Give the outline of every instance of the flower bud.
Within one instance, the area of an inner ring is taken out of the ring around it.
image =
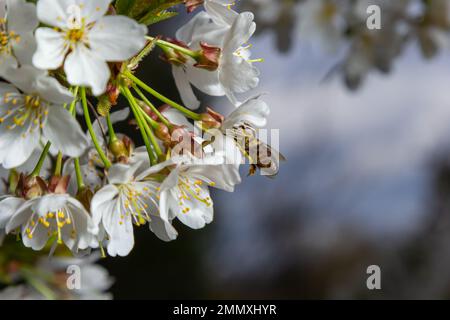
[[[44,180],[38,176],[36,177],[31,176],[27,176],[20,174],[19,181],[16,190],[16,195],[23,198],[28,199],[32,199],[43,195],[48,192],[48,188]]]
[[[120,92],[119,87],[111,83],[109,83],[107,87],[106,95],[108,96],[109,101],[111,104],[112,105],[117,105],[117,101],[120,95]]]
[[[166,47],[165,46],[160,48],[163,50],[164,54],[159,57],[163,60],[167,62],[176,66],[181,66],[185,64],[188,60],[188,58],[182,53],[172,48]],[[177,40],[168,38],[166,41],[177,45],[184,48],[189,48],[185,43]]]
[[[111,152],[114,156],[119,162],[126,162],[130,155],[130,151],[129,149],[130,145],[127,146],[125,142],[120,139],[116,138],[112,140],[111,140],[109,144],[109,148]]]
[[[199,53],[199,57],[196,59],[197,63],[194,66],[198,68],[205,69],[209,71],[213,71],[217,70],[221,53],[221,49],[219,47],[211,46],[204,42],[200,42],[201,49]]]
[[[154,120],[157,121],[160,119],[158,117],[152,110],[144,101],[138,100],[137,101],[139,105],[149,117],[150,117]]]
[[[218,129],[221,127],[224,120],[224,116],[216,112],[210,108],[207,108],[207,112],[202,114],[200,119],[202,128],[207,130],[208,129]]]
[[[89,188],[87,187],[83,187],[79,189],[77,195],[76,194],[76,199],[82,203],[85,208],[89,213],[90,210],[91,202],[94,195],[93,191]]]
[[[68,185],[70,180],[70,176],[52,176],[50,179],[48,186],[48,190],[53,193],[58,194],[63,194],[67,193]]]
[[[188,13],[192,13],[196,8],[203,4],[204,0],[184,0],[185,5]]]
[[[156,128],[155,129],[154,128],[156,137],[164,142],[164,143],[169,144],[171,143],[171,135],[168,127],[165,125],[161,123],[158,123]]]
[[[104,95],[100,97],[97,106],[97,110],[98,114],[102,116],[102,117],[106,117],[110,111],[112,107],[112,105],[108,97],[109,96]]]

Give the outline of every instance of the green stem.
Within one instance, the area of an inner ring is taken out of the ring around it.
[[[143,123],[147,133],[150,139],[153,146],[158,157],[162,155],[163,154],[152,128],[147,125],[146,120],[149,122],[151,120],[152,120],[142,109],[138,109],[138,111],[140,114],[142,123]]]
[[[153,154],[153,150],[152,148],[143,123],[141,120],[140,112],[139,111],[140,109],[131,93],[127,86],[123,87],[123,93],[124,95],[127,99],[130,105],[130,107],[132,111],[137,122],[139,128],[146,147],[150,161],[152,165],[156,163],[155,155]]]
[[[197,51],[193,51],[187,48],[183,47],[180,46],[173,43],[158,39],[157,38],[156,43],[156,44],[161,47],[167,47],[175,50],[193,58],[194,59],[198,59],[201,53]],[[147,39],[154,42],[155,38],[153,37],[147,36]]]
[[[133,83],[132,86],[134,90],[139,96],[152,110],[158,117],[160,119],[162,123],[168,127],[172,126],[171,125],[170,123],[159,111],[147,98],[141,90]]]
[[[86,90],[83,86],[81,89],[81,94],[82,102],[84,113],[86,124],[94,145],[100,157],[106,168],[107,169],[111,167],[111,163],[108,159],[101,147],[95,134],[92,124],[88,108],[86,94]]]
[[[74,116],[76,112],[76,104],[78,96],[79,89],[78,85],[77,87],[75,87],[74,91],[73,95],[74,93],[74,99],[71,104],[69,109],[70,113]]]
[[[114,130],[111,120],[109,111],[106,117],[106,120],[108,128],[109,138],[110,136],[110,142],[113,141],[114,141],[118,138],[117,137]]]
[[[34,177],[39,176],[41,170],[47,156],[50,148],[51,147],[51,143],[52,142],[48,141],[43,150],[41,154],[37,164],[33,171],[32,170],[31,176]]]
[[[79,158],[75,158],[74,160],[74,164],[76,176],[78,190],[80,190],[85,187],[83,180],[80,164]]]
[[[23,276],[29,284],[33,287],[47,299],[50,300],[56,300],[56,297],[57,298],[55,294],[45,283],[35,277],[37,276],[27,269],[23,268],[21,272]]]
[[[201,121],[201,116],[198,114],[188,109],[177,103],[162,95],[147,85],[135,76],[129,71],[125,71],[125,76],[127,77],[136,84],[143,89],[161,101],[169,105],[178,110],[193,120],[197,121]]]
[[[61,176],[62,170],[62,162],[63,156],[62,152],[59,152],[57,156],[56,162],[54,175],[57,176]]]

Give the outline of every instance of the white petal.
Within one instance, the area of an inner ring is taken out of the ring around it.
[[[44,75],[37,78],[35,86],[37,91],[42,98],[49,102],[57,104],[71,103],[74,98],[72,93],[68,89],[63,86],[54,78],[47,75]]]
[[[13,129],[7,129],[7,125],[13,125],[12,118],[8,118],[7,121],[0,124],[0,164],[2,164],[4,168],[9,169],[15,168],[25,163],[39,144],[39,140],[40,134],[38,130],[34,130],[33,133],[27,133],[29,123],[22,126],[18,126]]]
[[[24,32],[33,32],[38,25],[38,21],[36,13],[36,7],[35,5],[24,0],[7,0],[7,16],[8,30],[13,31],[19,34],[23,35]]]
[[[16,87],[22,91],[26,93],[36,93],[36,80],[42,76],[46,76],[47,72],[43,70],[40,70],[30,65],[26,65],[4,75],[4,78],[10,82]]]
[[[90,144],[83,132],[78,122],[73,118],[69,112],[61,106],[52,105],[49,110],[48,120],[43,129],[43,133],[46,138],[51,141],[53,146],[59,150],[65,155],[72,157],[78,157],[82,155]]]
[[[76,86],[90,86],[94,95],[98,96],[104,93],[106,89],[106,86],[110,77],[110,70],[106,62],[97,56],[90,50],[83,45],[78,45],[72,53],[70,53],[66,60],[64,67],[67,77],[69,83]]]
[[[209,95],[214,96],[221,96],[225,95],[225,91],[222,85],[219,80],[219,70],[214,71],[210,71],[190,66],[186,66],[186,73],[189,80],[193,85],[201,91]]]
[[[125,164],[117,163],[112,166],[109,170],[108,175],[108,179],[110,183],[115,184],[125,184],[129,182],[131,182],[136,171],[139,167],[141,163],[137,163],[130,166]]]
[[[14,214],[17,210],[25,201],[25,200],[21,198],[11,197],[10,197],[5,199],[0,202],[0,229],[5,229],[9,221]]]
[[[109,236],[109,240],[107,249],[109,255],[114,257],[118,255],[120,256],[124,256],[128,255],[131,251],[134,245],[134,235],[132,222],[130,216],[126,216],[122,219],[124,213],[120,211],[121,209],[118,205],[118,201],[109,203],[109,208],[106,209],[106,214],[103,215],[103,224]]]
[[[200,102],[194,93],[188,78],[183,68],[177,66],[173,66],[172,69],[173,76],[181,98],[184,104],[189,108],[194,110],[199,108]]]
[[[229,2],[226,0],[227,4],[220,1],[206,0],[204,4],[205,9],[209,14],[212,18],[215,23],[221,25],[227,26],[231,26],[234,22],[238,15],[239,14],[229,8]]]
[[[247,43],[250,38],[254,33],[256,29],[256,25],[253,20],[254,20],[254,15],[250,12],[243,12],[236,18],[231,28],[225,37],[223,50],[225,54],[231,54],[233,53],[244,44]]]
[[[234,55],[230,55],[226,56],[224,55],[220,69],[220,76],[219,74],[220,83],[225,87],[228,94],[237,93],[243,93],[248,91],[258,86],[259,82],[259,76],[260,72],[252,63],[240,57]],[[232,98],[232,103],[236,103]]]
[[[173,197],[169,202],[170,208],[176,215],[179,220],[184,224],[189,227],[193,229],[200,229],[205,227],[205,225],[211,223],[213,219],[213,205],[207,206],[204,203],[192,198],[189,200],[185,200],[185,206],[179,206],[179,200]],[[209,193],[207,186],[202,186],[198,188],[201,189],[201,194],[202,198],[206,197]],[[189,212],[183,212],[184,208],[189,208]]]
[[[18,67],[18,63],[16,58],[10,54],[6,53],[0,53],[0,76],[3,76],[13,72]]]
[[[52,0],[39,0],[37,3],[37,13],[39,20],[45,24],[61,28],[67,28],[69,19],[69,15],[68,8],[72,5],[76,4],[76,0],[60,0],[56,1]]]
[[[118,194],[118,188],[113,185],[107,185],[103,187],[103,188],[96,192],[91,202],[91,212],[93,220],[94,225],[98,226],[100,223],[103,217],[107,212],[104,211],[110,208],[110,204]]]
[[[76,0],[77,4],[81,9],[81,13],[82,17],[86,19],[86,25],[92,22],[97,21],[106,14],[112,1],[113,0],[94,0],[96,1],[88,0],[90,1],[82,0]]]
[[[54,70],[62,66],[65,56],[69,49],[65,42],[64,35],[59,32],[49,28],[40,28],[36,30],[35,36],[37,44],[37,50],[33,57],[33,62],[34,66],[40,69],[47,70]]]
[[[160,239],[167,242],[175,240],[177,238],[178,234],[174,227],[173,228],[172,224],[164,220],[157,216],[152,216],[149,225],[150,230],[155,233],[156,236]]]
[[[178,110],[173,108],[165,109],[162,113],[163,116],[167,118],[169,122],[178,126],[183,126],[187,128],[187,130],[191,131],[195,130],[193,125],[186,117],[185,115]]]
[[[258,97],[256,97],[248,100],[242,104],[226,118],[224,122],[222,127],[225,129],[230,129],[235,126],[238,126],[244,123],[250,124],[253,127],[258,128],[262,128],[266,126],[267,122],[267,118],[270,113],[270,109],[267,104]]]
[[[106,16],[99,20],[90,31],[88,35],[91,49],[97,55],[107,61],[123,61],[130,58],[138,53],[146,44],[146,37],[147,30],[146,26],[138,24],[136,21],[124,16]]]
[[[14,230],[25,223],[31,217],[32,213],[31,208],[34,202],[32,199],[31,201],[27,201],[22,204],[15,212],[13,216],[11,218],[6,225],[6,226],[5,230],[7,234]]]
[[[32,59],[37,47],[36,41],[33,34],[29,33],[31,34],[22,35],[19,41],[15,41],[12,45],[14,53],[18,60],[21,65],[32,65]]]

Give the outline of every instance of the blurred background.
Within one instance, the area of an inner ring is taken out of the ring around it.
[[[136,247],[128,257],[101,260],[116,280],[111,290],[115,298],[193,299],[214,298],[239,299],[270,298],[296,299],[349,298],[387,299],[398,298],[450,298],[450,56],[447,45],[450,22],[450,3],[446,0],[374,1],[330,0],[287,1],[279,0],[243,0],[238,2],[239,10],[255,11],[259,31],[251,42],[253,57],[266,60],[258,65],[261,71],[261,86],[253,94],[264,92],[272,111],[268,128],[280,129],[280,150],[287,159],[275,180],[259,176],[246,178],[245,167],[242,173],[244,178],[235,193],[215,192],[215,221],[204,230],[194,231],[177,224],[179,240],[164,244],[145,228],[136,229]],[[178,97],[169,67],[154,54],[141,69],[140,77],[167,96]],[[151,28],[150,33],[173,37],[176,30],[190,17],[182,15]],[[382,30],[368,30],[366,26],[368,4],[378,4],[382,9]],[[369,291],[366,286],[367,267],[374,264],[382,268],[381,290]],[[225,98],[206,102],[226,114],[232,111]]]

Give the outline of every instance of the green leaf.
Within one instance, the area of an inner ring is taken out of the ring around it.
[[[142,23],[148,25],[154,24],[173,17],[179,14],[177,13],[179,12],[168,11],[164,11],[159,13],[149,12],[147,15],[140,19],[140,23]]]
[[[168,19],[177,15],[179,13],[171,11],[166,10],[179,4],[184,0],[164,0],[166,1],[161,1],[158,5],[147,11],[147,13],[139,19],[139,23],[140,22],[144,24],[149,25]]]
[[[129,16],[129,14],[136,1],[137,0],[117,0],[115,6],[115,8],[118,14],[122,15],[126,15]]]
[[[175,16],[178,13],[171,11],[167,10],[175,6],[184,2],[183,0],[116,0],[116,9],[118,14],[126,15],[136,20],[141,23],[148,25],[156,23],[167,19]]]

